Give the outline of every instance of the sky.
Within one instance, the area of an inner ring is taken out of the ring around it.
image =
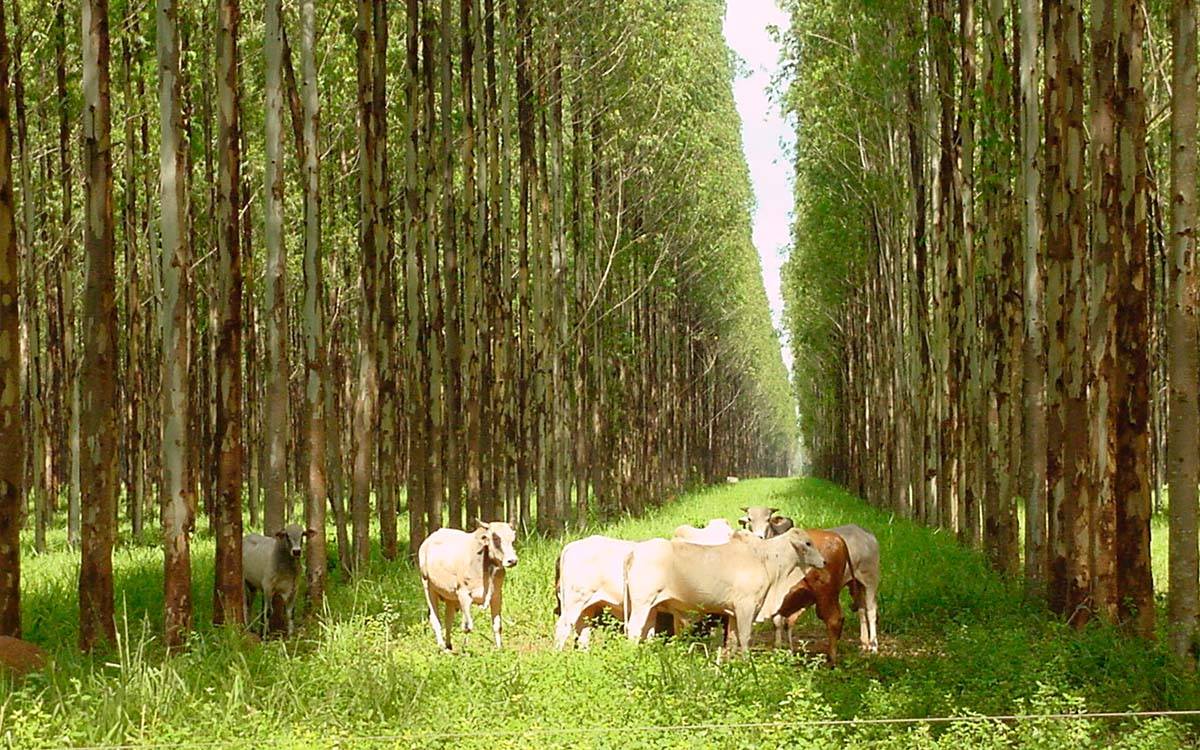
[[[761,258],[765,285],[775,325],[780,329],[783,305],[780,284],[780,269],[789,239],[792,206],[791,165],[785,151],[794,141],[794,134],[784,120],[778,106],[770,100],[769,87],[778,67],[779,48],[767,31],[769,25],[786,28],[789,19],[773,0],[728,0],[724,31],[728,45],[742,58],[747,75],[734,82],[734,95],[742,123],[742,141],[757,202],[753,223],[753,240]],[[792,359],[790,350],[785,345],[784,358],[790,371]]]

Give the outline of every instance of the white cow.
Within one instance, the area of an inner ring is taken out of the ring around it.
[[[558,603],[555,611],[559,616],[555,631],[555,645],[560,650],[565,648],[573,630],[577,637],[578,647],[586,649],[590,641],[591,619],[606,607],[619,619],[624,620],[623,595],[625,558],[637,543],[598,535],[594,535],[566,544],[558,557],[555,586]]]
[[[735,531],[726,519],[722,518],[711,519],[704,528],[698,528],[687,524],[678,526],[674,532],[674,538],[698,544],[722,544],[728,542],[732,537]]]
[[[842,537],[846,544],[853,572],[853,581],[845,581],[850,588],[853,601],[853,609],[857,612],[860,626],[860,641],[864,649],[872,653],[878,652],[877,625],[877,604],[876,597],[881,577],[880,550],[876,537],[869,531],[855,524],[850,524],[829,529]]]
[[[748,533],[738,532],[727,544],[701,545],[679,540],[654,539],[637,544],[625,562],[625,601],[627,614],[627,638],[636,641],[646,637],[649,615],[657,607],[680,616],[695,612],[718,614],[730,617],[729,624],[743,653],[748,653],[752,626],[755,620],[769,618],[777,612],[785,595],[800,582],[810,569],[823,567],[824,560],[804,530],[793,529],[771,540],[761,540]]]
[[[461,609],[463,617],[463,632],[468,633],[474,629],[470,608],[472,604],[490,607],[495,646],[501,647],[501,621],[502,589],[506,570],[516,565],[519,560],[514,548],[516,532],[507,522],[480,523],[474,532],[443,528],[436,531],[424,540],[418,549],[418,564],[429,612],[430,621],[440,648],[451,650],[450,635],[455,612]],[[444,623],[438,619],[437,605],[440,601],[445,603]]]

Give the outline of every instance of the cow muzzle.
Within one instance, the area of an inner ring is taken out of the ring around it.
[[[512,568],[517,564],[518,560],[517,556],[513,555],[513,556],[504,558],[502,563],[504,568]]]

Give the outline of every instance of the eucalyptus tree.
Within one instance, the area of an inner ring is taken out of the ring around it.
[[[1169,395],[1168,474],[1171,495],[1168,613],[1168,644],[1173,654],[1193,671],[1197,663],[1196,635],[1198,612],[1197,582],[1200,578],[1197,541],[1197,488],[1200,483],[1200,459],[1193,448],[1200,442],[1200,397],[1198,345],[1198,293],[1196,271],[1196,243],[1197,29],[1195,5],[1191,0],[1181,0],[1173,5],[1172,43],[1171,182],[1170,298],[1168,332],[1170,391]]]
[[[326,395],[329,388],[325,351],[326,342],[321,298],[324,274],[321,239],[320,184],[318,126],[320,114],[317,74],[315,57],[316,27],[315,0],[302,0],[300,9],[301,21],[300,52],[303,82],[302,169],[304,192],[304,278],[305,404],[307,413],[308,473],[308,495],[305,508],[306,527],[313,531],[306,548],[306,566],[309,600],[315,606],[320,604],[324,595],[326,580],[326,504],[328,497],[326,450],[327,446]]]
[[[217,451],[216,494],[214,501],[213,525],[216,538],[216,571],[214,597],[214,624],[244,624],[241,541],[243,524],[242,505],[244,451],[243,434],[243,281],[241,217],[242,205],[238,44],[241,9],[239,0],[221,0],[218,5],[216,36],[217,188],[215,203],[219,285],[215,358],[216,370],[216,405],[214,443]]]
[[[116,644],[113,596],[112,551],[116,537],[117,461],[117,325],[116,321],[112,159],[111,154],[110,47],[107,0],[89,0],[82,8],[83,41],[85,208],[84,246],[88,262],[83,314],[87,327],[81,372],[81,538],[82,560],[79,579],[80,625],[80,647],[87,651],[101,643]]]
[[[168,647],[181,646],[191,628],[192,610],[190,535],[194,520],[194,489],[189,485],[186,465],[189,457],[188,394],[191,383],[190,309],[186,269],[192,264],[191,249],[187,236],[189,199],[186,191],[187,141],[182,122],[180,48],[178,29],[178,6],[174,0],[160,0],[157,6],[157,53],[159,62],[160,180],[163,301],[161,326],[164,353],[162,371],[162,426],[161,443],[163,474],[161,493],[164,554],[164,633]]]
[[[10,56],[5,9],[0,1],[0,441],[7,447],[0,461],[0,635],[21,637],[20,578],[20,529],[24,506],[24,462],[25,442],[20,397],[21,362],[18,341],[20,316],[18,301],[19,266],[12,170],[12,134],[10,126]]]

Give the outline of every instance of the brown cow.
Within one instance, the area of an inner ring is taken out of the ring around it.
[[[784,598],[774,618],[776,633],[776,647],[781,646],[784,626],[786,622],[789,648],[792,646],[792,626],[807,607],[815,605],[818,616],[825,623],[829,640],[827,655],[830,666],[837,663],[837,642],[841,635],[844,620],[840,599],[840,591],[846,582],[853,579],[853,570],[845,541],[836,533],[820,529],[806,529],[815,548],[825,560],[825,567],[810,569],[801,582],[793,587]]]

